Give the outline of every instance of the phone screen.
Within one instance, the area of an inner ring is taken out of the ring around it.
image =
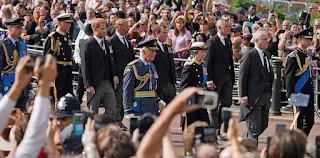
[[[130,117],[130,131],[131,135],[132,135],[134,131],[138,126],[138,119],[136,117],[132,117],[131,119]]]
[[[214,128],[209,126],[204,128],[203,129],[203,133],[202,142],[205,143],[216,143],[216,128]]]
[[[286,125],[284,124],[276,124],[276,133],[280,132],[286,129]]]
[[[272,137],[267,137],[267,158],[270,158],[270,145]]]
[[[223,108],[222,110],[223,112],[222,117],[223,115],[224,127],[224,132],[227,132],[230,118],[231,118],[231,112],[230,108]]]
[[[84,124],[85,114],[81,112],[74,112],[73,115],[73,132],[74,136],[82,136],[84,132]]]
[[[317,136],[316,139],[316,158],[320,158],[320,136]]]
[[[217,108],[218,100],[218,94],[216,92],[208,91],[202,91],[195,95],[195,104],[199,105],[202,108],[210,109],[214,109]]]

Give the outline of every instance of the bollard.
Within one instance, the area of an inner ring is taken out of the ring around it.
[[[275,59],[277,60],[273,60],[274,78],[272,89],[272,99],[271,112],[270,114],[274,116],[281,115],[280,109],[281,107],[281,73],[281,66],[282,62],[283,61]]]

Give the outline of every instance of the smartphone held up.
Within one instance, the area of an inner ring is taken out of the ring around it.
[[[193,103],[198,105],[202,108],[207,109],[216,109],[218,105],[218,93],[211,91],[203,91],[196,93],[194,96],[194,101]]]

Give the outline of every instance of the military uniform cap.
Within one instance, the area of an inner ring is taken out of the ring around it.
[[[309,29],[305,29],[307,30],[304,30],[295,35],[296,38],[300,38],[313,39],[313,36],[311,34],[311,30]]]
[[[56,17],[58,21],[60,21],[71,22],[69,23],[73,22],[72,15],[72,14],[67,13],[63,13],[61,14]]]
[[[153,40],[145,40],[139,43],[138,42],[138,46],[137,44],[138,48],[143,48],[144,47],[148,48],[155,49],[157,50],[158,48],[157,47],[157,43],[155,39],[151,39]]]
[[[208,48],[208,46],[204,43],[206,42],[196,42],[192,43],[191,48],[190,46],[189,50],[207,50]]]
[[[23,26],[23,20],[25,19],[21,18],[11,18],[7,20],[3,23],[7,26]]]

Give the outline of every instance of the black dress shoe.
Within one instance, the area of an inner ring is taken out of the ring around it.
[[[127,131],[127,128],[121,123],[119,123],[118,126],[121,130],[126,131]]]

